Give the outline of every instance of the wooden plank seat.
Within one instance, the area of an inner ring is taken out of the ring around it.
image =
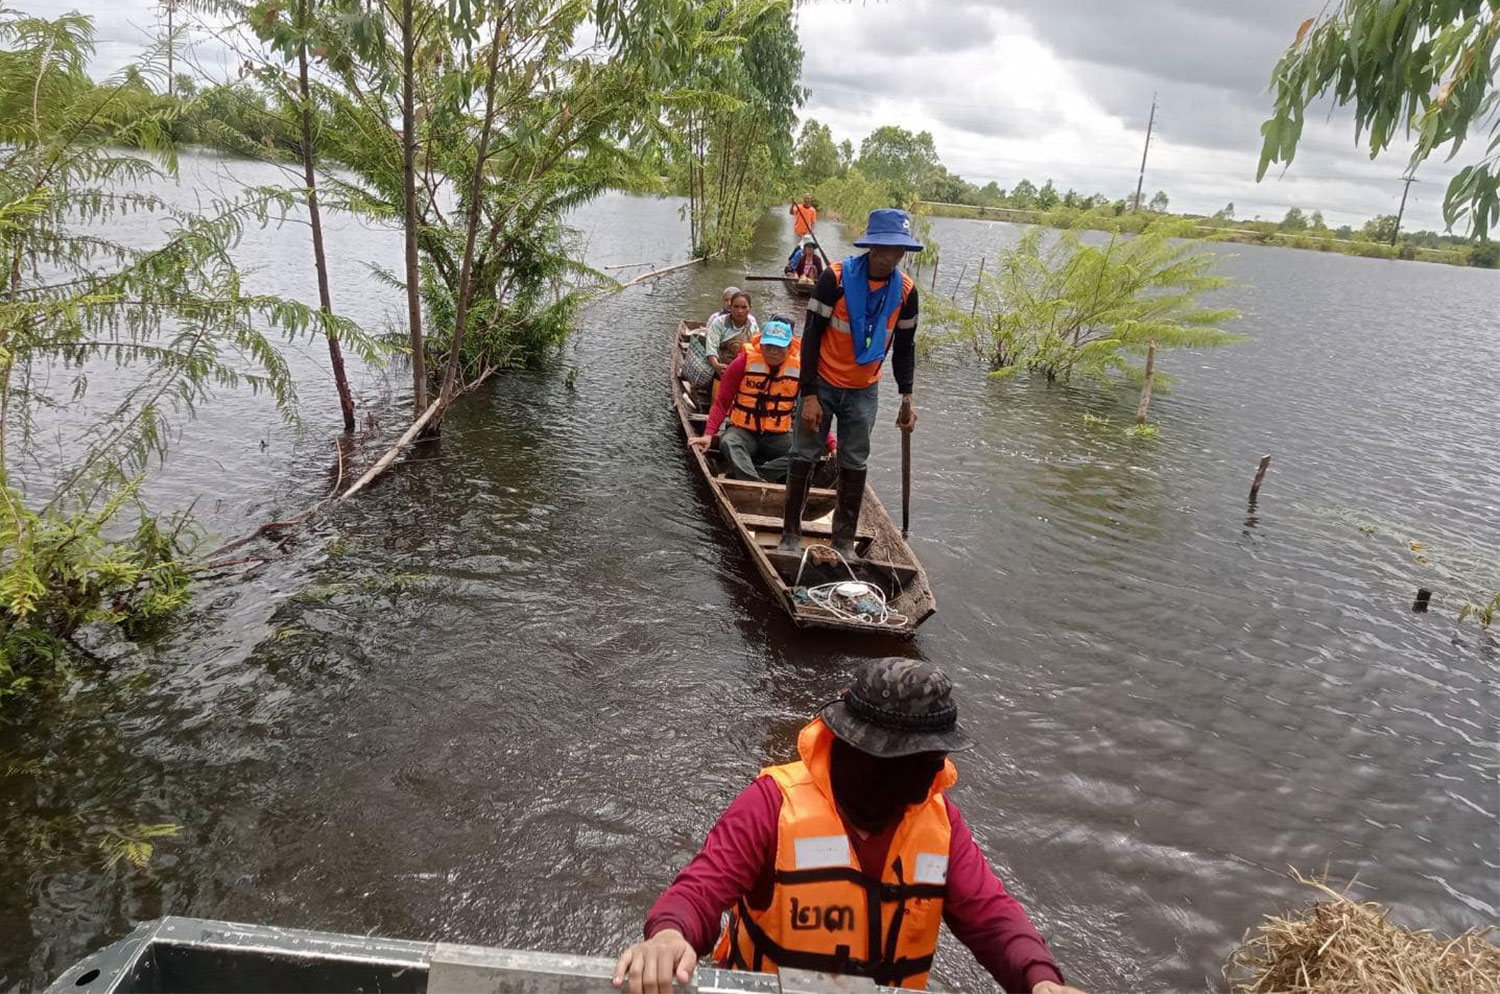
[[[783,518],[754,514],[740,514],[739,518],[749,529],[759,532],[774,532],[779,536],[782,530]],[[806,537],[819,538],[831,538],[832,530],[831,520],[803,520],[801,534]],[[873,541],[874,535],[866,531],[859,531],[856,536],[856,547],[860,541]]]
[[[884,589],[888,595],[892,594],[892,579],[901,587],[910,586],[917,577],[917,571],[913,566],[884,561],[859,558],[849,563],[855,575],[862,580],[872,582]],[[801,564],[801,554],[783,552],[775,548],[768,548],[763,551],[780,574],[791,582]],[[822,583],[837,579],[841,576],[848,577],[843,565],[836,563],[831,566],[816,564],[809,560],[803,582]]]

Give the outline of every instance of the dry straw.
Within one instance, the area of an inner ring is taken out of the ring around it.
[[[1489,937],[1494,927],[1470,930],[1450,941],[1391,923],[1386,910],[1374,902],[1357,903],[1319,881],[1292,871],[1297,880],[1320,891],[1324,898],[1299,912],[1282,917],[1270,916],[1232,953],[1224,969],[1232,994],[1500,994],[1500,948]]]

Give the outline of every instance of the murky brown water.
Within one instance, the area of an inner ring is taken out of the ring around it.
[[[452,415],[444,437],[250,583],[205,588],[188,617],[58,701],[0,730],[0,989],[35,988],[88,950],[161,913],[603,954],[617,950],[722,807],[764,763],[791,755],[796,728],[863,654],[906,650],[952,671],[981,747],[962,760],[956,798],[1011,889],[1023,899],[1073,981],[1094,990],[1216,988],[1222,956],[1261,914],[1306,900],[1282,874],[1288,864],[1350,876],[1407,922],[1449,931],[1499,919],[1496,641],[1457,621],[1451,581],[1430,615],[1409,612],[1413,591],[1450,568],[1491,594],[1500,584],[1500,330],[1497,274],[1240,246],[1225,261],[1250,345],[1163,357],[1180,385],[1152,403],[1158,441],[1125,439],[1134,397],[990,382],[947,355],[920,364],[913,535],[942,607],[906,649],[800,634],[785,623],[693,480],[669,411],[661,361],[677,318],[706,312],[743,266],[687,271],[596,305],[552,370],[503,377]],[[327,435],[337,416],[318,344],[301,348],[309,426],[286,428],[260,399],[235,399],[187,429],[155,496],[166,505],[191,501],[226,535],[301,507],[330,486]],[[686,235],[674,202],[610,196],[579,217],[598,264],[681,258]],[[396,238],[338,224],[336,303],[375,326],[401,309],[361,266],[399,258]],[[85,824],[180,823],[146,870],[104,869]],[[253,233],[247,251],[266,285],[312,297],[303,228]],[[941,287],[1019,231],[1004,225],[940,221]],[[936,975],[947,984],[983,989],[989,981],[950,937]],[[897,500],[895,431],[884,424],[876,440],[873,483]],[[791,236],[776,217],[753,250],[757,269],[774,267]],[[1257,458],[1276,455],[1257,516],[1246,520],[1245,497]],[[382,396],[382,376],[359,379],[366,400]],[[1113,417],[1109,429],[1084,426],[1083,412]]]

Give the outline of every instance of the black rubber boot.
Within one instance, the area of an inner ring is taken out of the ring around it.
[[[855,558],[855,541],[866,481],[867,471],[841,468],[837,488],[837,501],[832,526],[832,547],[847,560]]]
[[[778,547],[781,552],[800,553],[801,519],[811,483],[813,464],[793,457],[788,464],[788,472],[786,484],[782,535]]]

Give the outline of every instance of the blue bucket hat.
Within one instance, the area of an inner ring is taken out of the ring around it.
[[[780,318],[772,318],[761,326],[760,336],[761,344],[779,347],[786,347],[790,345],[794,336],[793,328],[789,322]]]
[[[864,235],[853,243],[857,247],[865,248],[887,246],[897,247],[918,252],[923,251],[923,245],[915,240],[911,233],[911,218],[907,211],[893,208],[874,209],[869,215],[867,229]]]

